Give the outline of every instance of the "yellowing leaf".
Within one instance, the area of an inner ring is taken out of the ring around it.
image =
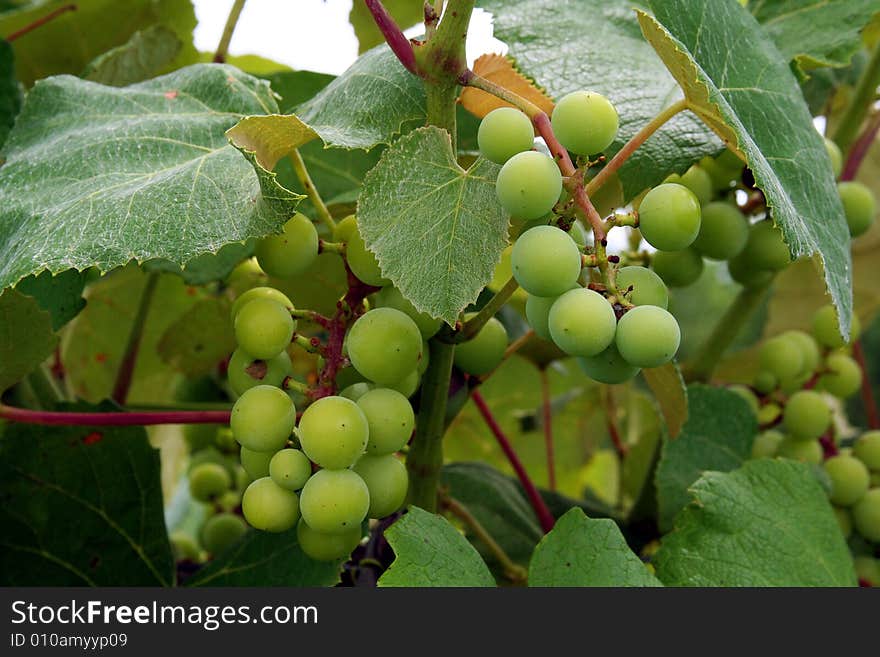
[[[525,98],[535,104],[548,114],[552,113],[554,105],[553,101],[531,81],[515,69],[510,59],[504,56],[496,54],[484,54],[476,60],[473,69],[475,73]],[[502,107],[513,107],[510,104],[484,91],[471,87],[466,87],[462,92],[460,100],[464,108],[476,116],[481,118],[493,110]]]

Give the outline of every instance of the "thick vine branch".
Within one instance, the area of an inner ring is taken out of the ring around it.
[[[874,142],[880,130],[880,110],[869,119],[865,129],[849,150],[843,169],[841,176],[841,181],[849,181],[855,179],[863,162]]]
[[[147,316],[158,284],[159,276],[158,272],[153,272],[148,275],[146,283],[142,293],[116,377],[111,397],[116,403],[125,404],[131,385],[136,362],[145,329]]]
[[[379,29],[392,51],[404,67],[415,75],[420,76],[416,62],[412,43],[407,38],[380,0],[364,0],[366,5]]]
[[[0,418],[15,422],[43,425],[122,426],[140,426],[170,424],[229,424],[230,410],[171,411],[130,411],[108,412],[66,412],[26,409],[0,404]]]

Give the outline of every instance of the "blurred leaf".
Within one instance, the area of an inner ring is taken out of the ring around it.
[[[675,439],[681,430],[687,418],[689,413],[687,392],[678,366],[671,362],[660,367],[643,370],[642,375],[657,401],[665,421],[670,438]]]
[[[37,301],[33,298],[9,289],[0,294],[0,350],[0,394],[19,381],[52,353],[59,340],[52,330],[50,314],[39,307]]]
[[[21,108],[22,100],[22,93],[15,75],[14,53],[10,43],[0,38],[0,147],[3,146]]]
[[[310,71],[281,71],[264,75],[269,81],[273,91],[282,97],[278,104],[282,113],[290,113],[299,105],[310,99],[329,84],[337,76]]]
[[[163,361],[189,377],[210,373],[235,349],[236,344],[230,319],[230,302],[224,297],[210,297],[198,302],[168,326],[157,344],[158,354]]]
[[[125,86],[146,80],[154,76],[167,67],[180,51],[182,46],[181,41],[173,31],[163,25],[155,25],[141,31],[135,32],[127,42],[102,54],[90,63],[82,75],[85,79],[111,86]]]
[[[359,45],[358,52],[360,54],[386,41],[376,25],[372,15],[363,1],[354,0],[349,16],[349,20],[354,30]],[[383,0],[383,5],[401,29],[406,29],[424,20],[425,0]]]

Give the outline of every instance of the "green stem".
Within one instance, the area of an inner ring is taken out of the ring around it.
[[[345,254],[345,243],[339,242],[328,242],[320,239],[319,244],[319,252],[332,252],[341,255]]]
[[[118,370],[112,393],[112,399],[121,405],[125,403],[131,384],[139,350],[146,324],[146,320],[159,279],[159,272],[153,272],[148,275],[133,322]]]
[[[483,307],[480,311],[464,324],[461,330],[455,337],[455,343],[464,342],[474,337],[483,327],[501,308],[510,298],[515,292],[519,286],[515,278],[511,277],[506,283]]]
[[[214,55],[213,62],[217,63],[221,63],[225,62],[229,45],[241,13],[244,7],[246,0],[235,0],[227,19],[221,38]]]
[[[457,153],[456,101],[458,89],[457,85],[438,85],[426,80],[425,83],[427,110],[427,124],[445,129],[450,136],[453,153]]]
[[[875,47],[868,63],[861,76],[845,112],[833,135],[833,139],[844,153],[846,153],[859,132],[877,92],[877,88],[880,84],[880,42]]]
[[[59,402],[63,400],[64,396],[59,387],[45,366],[39,366],[27,376],[32,391],[41,408],[50,408]]]
[[[531,119],[533,119],[544,111],[542,109],[527,99],[469,70],[464,75],[461,80],[462,84],[479,89],[496,97],[510,104],[519,109]]]
[[[300,183],[306,192],[319,218],[327,227],[332,233],[336,226],[336,224],[312,180],[302,157],[298,149],[293,149],[289,156],[296,175]]]

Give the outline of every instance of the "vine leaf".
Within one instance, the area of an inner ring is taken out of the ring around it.
[[[101,55],[91,62],[81,77],[99,83],[114,86],[125,86],[151,78],[170,65],[182,48],[182,43],[176,34],[165,25],[154,25],[142,31],[138,31],[124,44]]]
[[[748,462],[731,473],[707,472],[690,489],[694,499],[676,518],[674,531],[665,537],[654,560],[658,576],[667,586],[852,586],[857,584],[852,558],[825,492],[809,465],[781,459],[762,459]]]
[[[638,17],[645,35],[682,87],[692,109],[726,141],[744,155],[759,188],[763,191],[774,220],[780,227],[793,256],[798,257],[818,253],[825,270],[826,285],[839,312],[842,334],[848,335],[852,309],[850,239],[829,158],[790,68],[752,16],[737,3],[718,3],[718,7],[694,0],[667,0],[651,3],[655,18],[639,10]],[[736,56],[744,50],[750,53],[748,57]]]
[[[51,316],[45,311],[41,309],[37,301],[14,290],[6,290],[0,296],[0,316],[3,320],[0,324],[0,394],[24,377],[51,354],[58,342],[57,336],[53,333]]]
[[[230,318],[230,303],[226,297],[212,297],[201,300],[185,312],[166,328],[157,345],[157,352],[162,360],[187,376],[192,377],[208,374],[235,349],[236,343]]]
[[[499,85],[539,106],[546,114],[551,115],[554,105],[553,101],[531,81],[517,71],[510,59],[501,55],[491,53],[480,56],[474,63],[473,69],[474,73]],[[510,104],[488,93],[474,87],[464,87],[460,97],[461,106],[479,118],[500,107],[513,107]]]
[[[359,45],[359,54],[384,42],[384,38],[378,28],[372,15],[365,2],[358,0],[354,0],[349,18]],[[419,0],[383,0],[384,7],[403,30],[424,20],[424,3]]]
[[[496,199],[494,183],[499,166],[481,158],[468,170],[461,169],[455,161],[448,132],[434,127],[418,129],[403,137],[385,152],[377,165],[366,176],[358,204],[358,226],[366,244],[376,255],[382,271],[417,309],[454,325],[461,310],[476,299],[480,291],[492,278],[494,268],[506,243],[508,217]]]
[[[9,133],[20,110],[22,102],[22,92],[16,77],[14,54],[11,44],[4,40],[0,39],[0,147],[2,147]]]
[[[442,517],[428,512],[418,507],[411,506],[406,514],[385,531],[385,535],[396,556],[395,560],[379,580],[379,586],[416,587],[495,587],[495,581],[488,568],[474,548],[451,524]]]
[[[670,438],[675,439],[680,432],[688,416],[688,394],[679,367],[674,363],[670,362],[660,367],[643,370],[642,375],[655,397],[665,420]]]
[[[273,114],[268,116],[248,116],[227,131],[227,136],[235,146],[245,151],[252,152],[258,164],[266,170],[273,171],[279,160],[300,146],[316,138],[318,134],[294,115]]]
[[[21,293],[35,298],[40,308],[50,313],[52,320],[52,330],[57,331],[79,313],[85,306],[86,302],[81,296],[86,283],[86,273],[73,270],[68,270],[56,275],[44,271],[36,276],[30,276],[19,282],[15,289]]]

